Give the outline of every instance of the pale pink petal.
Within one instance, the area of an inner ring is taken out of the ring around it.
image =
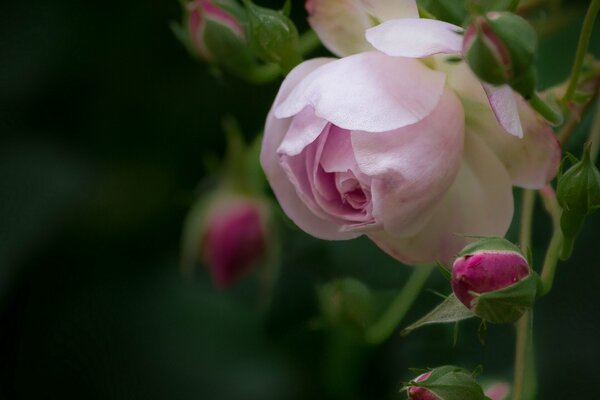
[[[293,156],[299,154],[304,148],[315,140],[324,129],[328,122],[321,118],[315,117],[313,108],[307,107],[294,117],[285,137],[277,151],[278,154],[285,154],[289,156]]]
[[[300,112],[308,105],[313,107],[317,116],[323,118],[344,129],[359,130],[370,132],[385,132],[416,123],[430,114],[437,105],[444,89],[445,74],[431,70],[417,60],[395,57],[390,57],[378,52],[369,52],[347,57],[327,64],[315,70],[296,86],[290,94],[275,110],[275,116],[279,118],[290,117]]]
[[[388,21],[368,30],[366,34],[367,41],[377,49],[391,56],[415,58],[421,58],[441,53],[452,54],[459,54],[462,49],[462,28],[442,21],[416,18],[407,18]]]
[[[427,264],[438,261],[450,265],[457,254],[467,243],[473,240],[472,236],[504,236],[511,222],[513,210],[512,186],[508,175],[503,165],[483,141],[475,135],[468,133],[465,137],[465,152],[462,164],[454,182],[423,229],[412,237],[400,238],[384,231],[369,234],[370,238],[381,248],[393,257],[409,265]]]
[[[309,15],[308,20],[310,25],[318,35],[325,47],[337,56],[341,57],[366,51],[373,49],[365,39],[364,34],[365,30],[374,25],[369,16],[358,2],[354,0],[308,0],[305,4],[307,11]]]
[[[369,14],[380,22],[393,19],[412,18],[419,18],[418,8],[415,0],[358,0]]]
[[[347,232],[340,232],[339,226],[324,218],[320,218],[306,206],[299,196],[295,187],[290,181],[280,162],[277,151],[290,127],[292,119],[279,119],[274,116],[274,109],[292,90],[303,78],[319,67],[331,62],[333,60],[321,58],[307,61],[301,64],[288,74],[281,87],[274,104],[267,118],[260,160],[268,180],[281,206],[287,215],[302,229],[319,238],[332,240],[348,239],[359,236],[361,233]]]
[[[466,130],[482,138],[502,162],[510,175],[513,185],[525,188],[534,189],[542,188],[556,176],[561,155],[561,149],[551,128],[527,103],[523,98],[517,95],[517,108],[523,125],[524,135],[520,138],[506,134],[505,130],[499,125],[493,114],[487,106],[474,104],[466,107],[470,109],[467,115]]]
[[[356,161],[362,172],[372,178],[373,214],[378,221],[383,221],[385,230],[396,236],[403,237],[414,235],[426,223],[435,205],[444,195],[454,180],[459,168],[463,151],[464,127],[464,116],[460,100],[447,88],[438,106],[428,117],[418,123],[391,132],[379,133],[352,132],[352,140]]]
[[[514,91],[508,85],[494,86],[483,82],[483,87],[488,97],[492,109],[499,123],[505,131],[516,137],[521,138],[523,137],[523,130],[519,116]]]
[[[484,139],[488,145],[503,163],[508,171],[514,185],[526,188],[541,188],[555,176],[560,160],[561,150],[550,126],[534,112],[521,96],[514,94],[523,132],[523,139],[508,134],[500,125],[492,111],[482,85],[465,63],[445,63],[443,57],[439,56],[435,58],[435,67],[447,74],[446,82],[460,97],[464,105],[466,118],[466,129]]]

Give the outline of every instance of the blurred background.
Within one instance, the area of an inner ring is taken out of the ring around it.
[[[411,272],[364,239],[347,242],[322,242],[280,221],[276,232],[279,249],[279,270],[268,309],[256,307],[256,275],[250,272],[224,291],[215,287],[207,270],[200,265],[193,279],[183,279],[178,265],[183,221],[199,191],[207,189],[207,159],[222,159],[227,143],[220,123],[226,114],[235,115],[248,141],[259,134],[280,82],[254,87],[227,75],[215,76],[208,67],[192,59],[170,30],[169,23],[181,19],[181,6],[174,0],[81,2],[73,0],[33,0],[0,4],[0,399],[80,398],[85,399],[404,399],[398,388],[414,375],[407,368],[457,364],[471,369],[483,364],[483,378],[512,380],[514,337],[512,327],[491,326],[485,346],[477,341],[477,322],[462,323],[457,345],[453,346],[453,327],[427,327],[405,338],[395,334],[381,346],[369,347],[345,331],[321,329],[316,287],[336,278],[359,278],[376,292],[394,294]],[[535,324],[540,399],[593,398],[596,392],[596,367],[600,352],[596,329],[600,329],[600,251],[600,215],[590,217],[570,261],[559,265],[554,291],[536,305]],[[544,31],[539,60],[541,87],[559,83],[568,76],[587,1],[569,1],[555,30],[549,14],[539,14],[537,27]],[[550,234],[550,222],[540,208],[536,214],[534,255],[539,262]],[[424,290],[403,325],[418,318],[439,301],[435,295]],[[568,148],[578,156],[592,119],[588,114]],[[293,1],[292,15],[301,32],[307,29],[302,1]],[[425,287],[447,294],[450,288],[439,273],[434,273]],[[600,29],[595,29],[590,50],[600,58]],[[279,1],[256,1],[263,6],[279,7]]]

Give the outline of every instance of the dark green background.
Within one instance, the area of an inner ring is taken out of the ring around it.
[[[194,282],[183,282],[178,273],[178,253],[181,224],[200,182],[206,177],[204,158],[223,154],[224,138],[219,124],[226,113],[235,114],[249,139],[260,130],[279,83],[256,87],[226,77],[216,80],[206,67],[191,59],[169,30],[168,23],[179,18],[180,9],[177,1],[142,0],[89,2],[71,0],[3,2],[0,6],[0,398],[12,399],[296,399],[401,399],[400,382],[411,378],[408,368],[454,363],[470,368],[484,364],[483,377],[511,379],[514,336],[511,327],[492,327],[485,347],[477,343],[475,323],[463,324],[458,345],[453,348],[451,327],[429,327],[406,338],[395,336],[380,348],[365,349],[346,336],[315,329],[311,323],[317,315],[314,285],[335,277],[354,276],[380,291],[400,288],[410,270],[389,258],[368,241],[325,243],[295,230],[282,229],[283,246],[280,277],[269,313],[258,313],[252,300],[252,277],[244,279],[228,293],[214,290],[204,269]],[[597,331],[600,326],[600,251],[600,218],[597,214],[587,223],[572,259],[559,267],[555,290],[537,305],[535,320],[541,399],[595,398],[600,347]],[[558,82],[568,75],[582,15],[581,10],[566,29],[543,40],[539,62],[542,87]],[[539,260],[550,231],[547,217],[538,209],[534,252]],[[425,291],[407,319],[416,319],[438,301],[434,295]],[[294,2],[293,16],[304,30],[302,2]],[[428,288],[448,292],[438,273],[428,283]],[[585,132],[582,128],[570,148],[578,155]],[[591,47],[600,57],[600,32],[596,30]],[[585,6],[585,1],[568,4]]]

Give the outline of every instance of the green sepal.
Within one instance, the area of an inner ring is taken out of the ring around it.
[[[248,12],[250,42],[255,53],[259,58],[265,62],[278,64],[284,72],[288,72],[302,61],[300,50],[299,37],[298,32],[294,24],[283,12],[257,6],[249,0],[243,0]]]
[[[345,278],[336,280],[320,286],[317,290],[318,298],[322,314],[325,320],[330,326],[337,327],[349,327],[363,331],[368,326],[371,321],[374,307],[374,302],[371,290],[361,282],[352,278]]]
[[[476,380],[474,374],[465,369],[453,366],[444,366],[433,369],[426,380],[418,382],[414,381],[405,384],[406,388],[413,386],[424,388],[428,390],[435,395],[441,400],[485,400],[486,398],[482,388]]]
[[[450,294],[444,301],[423,317],[407,327],[401,333],[402,336],[406,336],[414,330],[426,325],[435,324],[452,323],[468,319],[476,316],[473,312],[466,307],[458,300],[454,294]]]
[[[548,96],[545,101],[534,91],[530,98],[530,105],[545,119],[553,126],[557,126],[561,125],[564,121],[564,116],[556,98],[552,96]]]
[[[591,144],[587,143],[585,147],[582,159],[578,161],[566,172],[559,175],[557,189],[557,199],[560,205],[563,209],[561,216],[560,224],[563,235],[563,245],[559,256],[563,260],[570,258],[576,237],[577,237],[584,223],[586,217],[596,211],[600,206],[600,172],[590,158]]]
[[[214,62],[228,72],[241,78],[246,79],[249,73],[256,65],[256,61],[245,40],[236,35],[230,28],[216,21],[206,18],[205,25],[204,41],[208,50],[214,59]]]
[[[462,2],[454,0],[416,0],[419,7],[426,10],[428,14],[434,15],[437,19],[461,26],[468,16],[467,10]]]
[[[506,239],[498,237],[484,237],[479,240],[475,242],[471,243],[464,247],[459,254],[459,257],[470,255],[483,251],[493,251],[498,252],[500,251],[515,252],[522,255],[520,248],[511,242]]]
[[[481,294],[473,293],[474,297],[473,302],[473,311],[476,315],[485,320],[490,322],[499,324],[516,322],[526,311],[532,307],[535,302],[540,284],[540,279],[536,271],[530,270],[530,274],[524,279],[512,285],[502,289]]]

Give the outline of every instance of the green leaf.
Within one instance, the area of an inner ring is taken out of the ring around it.
[[[414,330],[426,325],[445,323],[451,323],[468,319],[473,317],[476,315],[466,307],[458,300],[454,294],[450,294],[446,299],[429,313],[417,321],[406,328],[401,333],[401,335],[406,336]]]
[[[526,278],[515,284],[503,289],[476,295],[473,301],[475,314],[484,319],[493,323],[511,323],[517,321],[528,309],[532,307],[535,301],[539,284],[539,276],[532,270],[530,275]]]
[[[451,366],[443,366],[432,370],[430,375],[426,380],[418,382],[413,381],[409,382],[408,386],[415,386],[425,388],[442,400],[484,400],[485,396],[483,390],[470,372],[462,368]]]

